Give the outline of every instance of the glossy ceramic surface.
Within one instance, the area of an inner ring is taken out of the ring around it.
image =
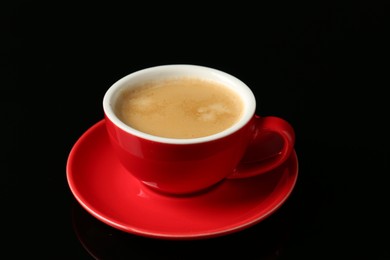
[[[251,89],[239,79],[222,71],[207,67],[184,64],[175,64],[151,67],[134,72],[120,79],[109,88],[103,97],[103,107],[108,133],[115,152],[124,167],[146,185],[160,192],[181,195],[201,191],[214,185],[227,177],[238,178],[262,174],[279,166],[287,160],[293,151],[295,139],[294,129],[284,119],[273,116],[263,117],[255,115],[256,101]],[[220,83],[235,92],[243,104],[240,119],[230,127],[215,134],[197,138],[168,138],[155,136],[141,132],[127,125],[118,118],[115,109],[117,100],[123,91],[132,88],[149,81],[165,80],[172,77],[193,77]],[[278,137],[270,139],[270,134]],[[273,150],[276,146],[277,151]]]
[[[247,228],[259,222],[270,215],[282,205],[291,193],[295,185],[298,174],[298,161],[295,151],[284,164],[272,171],[252,178],[229,180],[225,180],[207,191],[190,196],[176,197],[163,195],[153,191],[142,184],[124,169],[113,152],[107,134],[104,119],[86,131],[75,144],[69,156],[67,166],[67,178],[70,189],[79,203],[90,213],[98,219],[111,226],[120,230],[134,234],[155,238],[172,239],[197,239],[224,235]]]

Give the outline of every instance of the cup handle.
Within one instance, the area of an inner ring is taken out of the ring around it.
[[[281,118],[272,116],[262,117],[255,115],[253,137],[241,161],[233,173],[226,178],[230,179],[247,178],[268,172],[282,164],[291,154],[293,150],[295,141],[295,133],[293,128],[288,122]]]

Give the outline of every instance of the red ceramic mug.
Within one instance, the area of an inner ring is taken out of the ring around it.
[[[237,78],[222,71],[202,66],[192,65],[162,65],[141,70],[130,74],[119,80],[108,89],[103,100],[103,104],[106,125],[113,148],[124,167],[142,183],[146,186],[166,194],[177,195],[189,194],[210,188],[225,179],[246,178],[269,172],[280,165],[290,156],[294,147],[295,135],[292,127],[286,120],[276,117],[263,117],[255,115],[256,103],[255,97],[249,87]],[[239,119],[231,126],[219,132],[205,136],[193,138],[177,138],[165,137],[143,132],[127,124],[118,116],[117,105],[120,95],[130,89],[139,87],[148,82],[180,77],[193,78],[214,82],[224,86],[228,91],[233,91],[242,102],[242,109]]]

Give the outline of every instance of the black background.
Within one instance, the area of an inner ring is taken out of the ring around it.
[[[385,21],[388,10],[384,4],[369,3],[332,4],[328,2],[298,4],[294,2],[250,5],[246,3],[214,4],[198,2],[127,4],[108,2],[71,4],[53,2],[16,1],[0,3],[1,55],[0,107],[1,115],[1,218],[2,230],[1,255],[16,259],[26,255],[44,259],[150,259],[158,257],[176,259],[213,256],[223,258],[227,256],[243,259],[321,259],[338,258],[390,259],[388,176],[389,172],[388,81],[388,28]],[[67,185],[65,168],[68,155],[74,143],[88,128],[103,117],[102,98],[109,86],[128,73],[151,66],[177,63],[195,64],[217,68],[238,77],[252,88],[258,102],[257,113],[264,116],[273,115],[287,119],[296,129],[296,149],[300,166],[297,185],[286,203],[273,215],[251,228],[224,237],[195,241],[168,241],[144,238],[122,232],[107,226],[86,213],[75,200]]]

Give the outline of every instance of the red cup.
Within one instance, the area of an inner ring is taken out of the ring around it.
[[[162,65],[141,70],[128,75],[113,84],[107,91],[103,100],[103,105],[106,125],[112,145],[119,159],[127,171],[148,187],[166,194],[177,195],[189,194],[210,188],[225,179],[246,178],[266,173],[279,166],[289,157],[294,148],[295,134],[291,125],[282,118],[274,117],[262,117],[255,115],[256,103],[255,97],[249,87],[237,78],[224,72],[211,68],[193,65]],[[238,122],[227,129],[216,134],[198,138],[180,139],[161,137],[141,132],[127,125],[119,119],[114,110],[115,104],[118,97],[123,89],[131,88],[151,80],[160,80],[181,76],[199,78],[218,82],[235,92],[242,100],[244,105],[243,114]]]

